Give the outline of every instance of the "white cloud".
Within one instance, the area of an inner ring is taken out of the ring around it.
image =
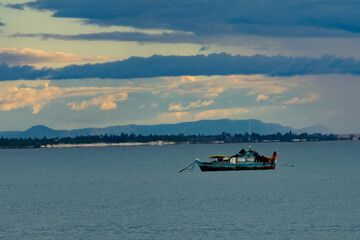
[[[209,98],[219,97],[218,96],[228,90],[247,90],[249,95],[273,95],[280,94],[287,91],[289,89],[298,86],[289,77],[290,81],[285,81],[281,78],[271,78],[261,75],[254,75],[250,76],[242,75],[232,75],[230,76],[197,76],[196,78],[182,77],[168,77],[164,78],[167,82],[167,86],[158,86],[156,93],[163,93],[165,97],[171,96],[170,92],[179,95],[194,94]]]
[[[191,109],[203,107],[211,105],[213,102],[213,100],[205,101],[197,100],[199,101],[192,102],[187,106],[186,107],[181,104],[182,103],[176,104],[169,104],[169,106],[168,110],[171,111],[181,111]]]
[[[269,96],[261,94],[257,96],[256,101],[263,101],[261,100],[265,101],[269,99]]]
[[[196,82],[196,77],[194,76],[182,76],[178,77],[164,77],[164,78],[167,82],[167,87],[163,89],[169,91],[178,90],[182,90],[178,88],[183,85],[188,83],[192,83]]]
[[[162,122],[178,122],[187,121],[191,121],[193,118],[192,114],[188,112],[172,112],[168,113],[163,113],[159,115],[158,115],[157,119]]]
[[[103,87],[82,87],[62,88],[46,84],[41,88],[32,88],[28,87],[20,88],[17,86],[5,87],[0,93],[0,110],[7,111],[28,107],[32,108],[34,114],[38,113],[50,102],[55,99],[60,98],[74,97],[97,96],[89,100],[84,100],[79,103],[71,102],[67,104],[74,110],[83,110],[90,106],[100,106],[100,110],[109,110],[117,107],[116,102],[123,101],[127,99],[129,92],[141,91],[141,88]]]
[[[45,86],[45,88],[41,89],[26,88],[10,87],[6,88],[6,90],[0,92],[0,109],[3,111],[8,111],[21,108],[27,107],[31,107],[33,111],[33,114],[37,114],[45,105],[53,99],[62,96],[64,93],[63,89],[56,87],[49,87]]]
[[[219,119],[228,117],[230,118],[234,117],[235,118],[240,117],[238,116],[245,113],[249,113],[249,110],[244,108],[228,108],[226,109],[215,109],[197,112],[189,112],[185,111],[171,112],[162,113],[158,115],[157,119],[162,122],[176,122],[191,121],[195,121],[205,119]]]
[[[284,104],[300,104],[311,103],[319,100],[320,96],[319,94],[313,93],[314,94],[309,94],[309,95],[301,99],[300,99],[297,97],[293,97],[293,98],[289,100],[284,102]]]
[[[195,120],[208,119],[219,119],[227,117],[234,117],[244,113],[249,113],[249,110],[239,107],[237,108],[218,109],[216,109],[203,111],[195,114]]]
[[[107,95],[94,98],[93,98],[89,100],[85,100],[80,103],[78,103],[72,102],[67,105],[72,107],[70,109],[80,111],[78,110],[83,110],[91,106],[100,106],[100,110],[110,110],[118,108],[116,102],[124,101],[127,100],[128,96],[126,93],[116,93],[118,94]]]
[[[27,48],[0,48],[0,62],[6,63],[10,65],[28,64],[45,63],[68,63],[77,62],[108,61],[111,59],[107,57],[94,57],[78,56],[70,53],[58,52],[47,52],[42,50],[38,50]]]
[[[151,105],[152,108],[158,108],[159,105],[157,103],[153,102]]]

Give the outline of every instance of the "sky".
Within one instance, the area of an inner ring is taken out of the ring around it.
[[[25,130],[35,125],[44,125],[56,129],[72,129],[90,127],[101,127],[130,124],[150,124],[173,123],[211,119],[254,119],[299,128],[320,124],[327,127],[334,133],[360,133],[360,112],[358,104],[360,85],[360,2],[351,0],[280,0],[274,1],[252,0],[30,0],[0,0],[0,131]]]

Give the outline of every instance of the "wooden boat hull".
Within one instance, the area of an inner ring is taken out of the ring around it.
[[[238,163],[234,164],[232,163],[212,162],[203,162],[195,160],[196,164],[200,167],[201,171],[228,171],[249,170],[268,170],[275,169],[276,165],[276,163],[264,163],[260,162],[248,163]]]

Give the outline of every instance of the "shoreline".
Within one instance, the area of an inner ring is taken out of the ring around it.
[[[93,143],[73,144],[53,144],[41,145],[40,148],[67,148],[86,147],[104,147],[123,146],[154,146],[173,145],[178,144],[180,143],[172,142],[157,141],[154,141],[150,142],[134,142],[114,143]]]
[[[57,144],[52,144],[33,146],[0,147],[0,149],[23,149],[54,148],[78,148],[101,147],[110,147],[133,146],[163,146],[167,145],[198,144],[229,144],[223,141],[200,142],[195,143],[187,142],[162,141],[152,141],[150,142],[134,142],[112,143],[102,143],[104,142],[96,143],[90,143],[68,144],[63,143]],[[315,142],[303,139],[294,139],[295,140],[287,142],[285,143]],[[251,142],[254,143],[279,143],[282,141],[274,140],[273,141]],[[360,139],[354,140],[340,140],[340,139],[336,141],[360,141]],[[324,142],[322,141],[314,141],[317,142]],[[333,140],[329,142],[334,142]]]

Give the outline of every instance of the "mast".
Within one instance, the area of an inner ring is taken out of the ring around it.
[[[249,119],[249,150],[246,154],[245,159],[245,164],[248,160],[250,152],[249,152],[251,149],[250,142],[251,138],[250,140],[251,125],[251,119]]]
[[[251,137],[251,119],[249,119],[249,140],[248,138],[249,144],[249,151],[251,147],[250,145],[251,139],[250,135]]]

